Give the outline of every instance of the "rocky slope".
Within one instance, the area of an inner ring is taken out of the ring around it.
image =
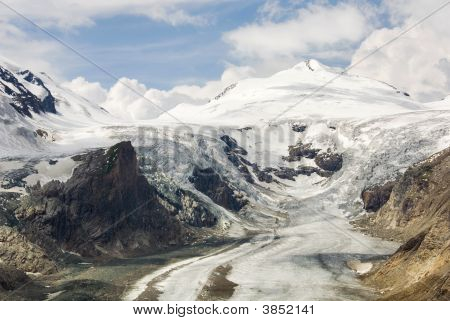
[[[48,274],[57,271],[60,264],[72,259],[74,253],[83,257],[116,256],[129,256],[140,255],[193,241],[202,227],[214,227],[219,219],[191,192],[178,188],[170,192],[163,192],[161,186],[152,185],[141,172],[135,150],[130,142],[124,141],[108,149],[99,149],[74,157],[78,163],[69,179],[65,182],[53,180],[43,185],[39,184],[27,188],[28,193],[22,197],[16,193],[2,192],[0,218],[0,262],[7,268],[21,271]]]
[[[387,261],[381,264],[364,279],[367,283],[381,288],[384,299],[403,300],[450,300],[450,148],[447,149],[409,168],[393,185],[389,184],[392,191],[385,203],[376,213],[365,218],[359,222],[367,231],[375,235],[405,242]],[[379,204],[379,195],[385,199],[387,189],[380,187],[371,190],[380,191],[378,196],[372,191],[372,201],[367,192],[363,194],[366,204]],[[365,205],[369,209],[374,207]]]
[[[24,272],[10,266],[5,265],[0,262],[0,290],[13,290],[25,283],[30,280]]]
[[[178,244],[182,242],[185,232],[180,223],[169,210],[162,205],[155,190],[139,171],[136,154],[130,142],[122,142],[105,151],[99,150],[86,154],[82,163],[75,169],[71,178],[65,183],[53,181],[41,187],[39,184],[31,189],[30,195],[25,198],[21,206],[16,212],[17,217],[29,227],[46,234],[56,241],[64,250],[77,252],[84,256],[96,256],[103,252],[120,254],[129,253],[137,250],[156,249],[168,244]]]

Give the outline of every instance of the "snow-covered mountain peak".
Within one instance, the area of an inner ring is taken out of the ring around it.
[[[376,117],[420,110],[426,108],[420,103],[415,101],[408,95],[385,83],[356,75],[343,74],[339,71],[321,64],[315,60],[308,60],[296,65],[292,68],[279,72],[267,78],[246,79],[239,82],[218,99],[214,99],[202,106],[181,104],[168,112],[182,121],[191,123],[226,124],[253,124],[261,121],[266,122],[284,119],[325,118],[355,118]],[[171,115],[161,115],[160,120],[172,121]]]
[[[300,70],[317,71],[326,69],[327,67],[323,65],[318,61],[314,59],[310,59],[301,62],[294,66],[292,69],[296,70]]]

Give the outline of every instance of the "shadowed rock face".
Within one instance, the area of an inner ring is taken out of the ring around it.
[[[254,184],[254,180],[249,170],[246,165],[253,165],[243,157],[248,154],[246,150],[238,145],[237,141],[233,138],[227,135],[224,135],[219,138],[227,145],[224,147],[224,151],[227,155],[230,162],[238,169],[247,182]]]
[[[227,135],[223,135],[221,138],[221,139],[226,145],[225,149],[224,149],[227,153],[231,151],[232,152],[236,154],[244,155],[244,156],[248,154],[246,150],[238,145],[236,140],[233,138]]]
[[[396,239],[404,243],[391,258],[379,266],[366,278],[367,282],[383,289],[386,299],[403,300],[450,300],[450,147],[443,151],[418,164],[411,167],[395,182],[389,200],[376,213],[363,221],[362,225],[371,233],[378,236]]]
[[[169,210],[162,205],[155,190],[139,171],[135,152],[130,142],[122,142],[105,151],[99,150],[86,154],[84,160],[74,171],[72,177],[65,183],[53,181],[45,185],[32,188],[30,194],[17,212],[17,216],[31,228],[51,237],[66,250],[78,252],[84,256],[95,256],[104,252],[116,254],[130,254],[134,251],[139,252],[146,251],[181,242],[185,233],[180,223]]]
[[[0,291],[5,290],[9,291],[14,290],[23,284],[29,281],[28,276],[24,272],[12,267],[4,265],[0,263]]]
[[[314,159],[317,166],[324,170],[332,172],[336,172],[338,171],[342,168],[343,162],[343,156],[340,154],[330,152],[332,151],[328,151],[325,153],[321,153],[316,155]]]
[[[364,205],[364,209],[369,212],[375,212],[381,208],[389,199],[394,186],[394,182],[389,182],[385,184],[378,186],[372,186],[364,189],[361,195]]]
[[[189,179],[196,189],[207,196],[217,204],[231,211],[238,211],[247,204],[247,201],[234,192],[234,191],[224,179],[211,168],[202,169],[198,167],[195,167],[191,176]]]

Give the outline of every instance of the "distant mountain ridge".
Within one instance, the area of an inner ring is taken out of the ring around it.
[[[0,58],[0,124],[0,155],[6,155],[28,149],[37,150],[41,149],[50,141],[57,140],[58,132],[74,129],[113,123],[118,121],[105,110],[81,97],[60,85],[44,73],[38,73],[18,66],[8,60]]]

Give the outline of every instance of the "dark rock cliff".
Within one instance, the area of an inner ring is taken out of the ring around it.
[[[143,252],[182,242],[184,235],[183,226],[161,202],[156,191],[139,171],[135,151],[130,142],[122,142],[105,151],[99,150],[86,154],[82,163],[75,169],[71,178],[65,183],[53,181],[43,186],[38,185],[30,190],[30,194],[17,211],[18,218],[26,224],[28,230],[33,229],[50,237],[65,250],[77,252],[84,256],[95,256],[103,253],[128,255],[137,252]]]

